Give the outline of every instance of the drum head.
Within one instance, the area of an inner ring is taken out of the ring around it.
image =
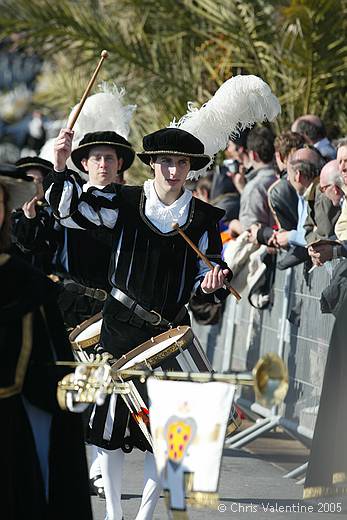
[[[69,334],[69,339],[74,350],[80,349],[84,349],[89,347],[94,346],[99,342],[102,324],[102,314],[98,313],[90,318],[91,319],[86,320],[79,325]]]
[[[135,348],[115,362],[112,366],[112,370],[142,368],[146,368],[153,369],[159,367],[162,362],[176,356],[181,350],[185,350],[191,343],[194,337],[192,330],[189,326],[180,326],[154,337]],[[125,381],[133,376],[122,376]]]

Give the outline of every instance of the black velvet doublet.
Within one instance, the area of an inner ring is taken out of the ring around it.
[[[184,240],[177,230],[167,233],[160,232],[145,216],[145,198],[143,189],[123,186],[120,192],[119,201],[119,215],[114,232],[115,238],[112,260],[110,266],[110,280],[112,285],[117,287],[139,302],[146,308],[155,310],[169,320],[174,319],[178,312],[188,301],[198,274],[198,267],[197,256],[193,250]],[[192,198],[187,223],[181,227],[185,234],[197,245],[204,233],[208,233],[208,249],[206,253],[211,261],[220,261],[221,246],[219,233],[217,228],[219,219],[223,216],[224,212],[205,203],[196,198]]]

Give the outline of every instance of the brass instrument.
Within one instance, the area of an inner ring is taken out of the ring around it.
[[[128,380],[139,377],[142,383],[149,377],[172,380],[183,381],[202,382],[200,383],[215,381],[224,382],[236,385],[254,386],[255,395],[258,402],[267,406],[279,405],[284,399],[288,390],[288,371],[281,358],[276,353],[269,353],[260,358],[251,373],[204,373],[182,372],[165,372],[153,371],[151,367],[144,364],[136,365],[134,369],[124,369],[118,370],[114,369],[106,363],[78,363],[60,362],[56,364],[64,365],[77,366],[77,371],[64,377],[58,384],[58,400],[61,407],[66,408],[66,398],[67,392],[74,392],[74,402],[87,403],[97,402],[101,395],[116,393],[127,394],[131,392]]]

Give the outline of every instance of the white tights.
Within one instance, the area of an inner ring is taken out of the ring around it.
[[[98,476],[100,476],[101,472],[100,465],[98,458],[98,448],[94,445],[90,445],[90,450],[91,462],[89,472],[89,478],[92,479]]]
[[[98,448],[99,460],[103,479],[106,502],[106,515],[105,520],[122,520],[121,494],[121,490],[124,460],[124,453],[121,449],[113,450],[109,450]],[[161,487],[158,480],[154,457],[152,453],[146,451],[144,467],[144,487],[141,504],[140,508],[135,520],[151,520],[158,500],[161,492]]]

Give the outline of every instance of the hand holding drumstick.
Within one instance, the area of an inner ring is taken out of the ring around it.
[[[97,76],[103,63],[108,56],[108,52],[104,49],[101,53],[99,61],[95,70],[84,92],[80,101],[71,115],[66,128],[61,129],[54,146],[54,169],[57,171],[63,171],[65,168],[66,162],[71,153],[73,137],[73,128],[87,98],[93,86]]]
[[[174,223],[172,227],[177,231],[192,248],[211,270],[209,274],[208,272],[209,279],[206,284],[207,290],[204,292],[211,292],[215,291],[214,286],[220,285],[223,281],[223,285],[228,288],[230,292],[234,295],[237,300],[240,300],[241,298],[240,294],[232,287],[230,283],[225,277],[227,270],[221,270],[219,266],[214,266],[210,261],[198,248],[187,236],[181,229],[177,223]],[[209,288],[213,289],[213,291],[208,291]]]

